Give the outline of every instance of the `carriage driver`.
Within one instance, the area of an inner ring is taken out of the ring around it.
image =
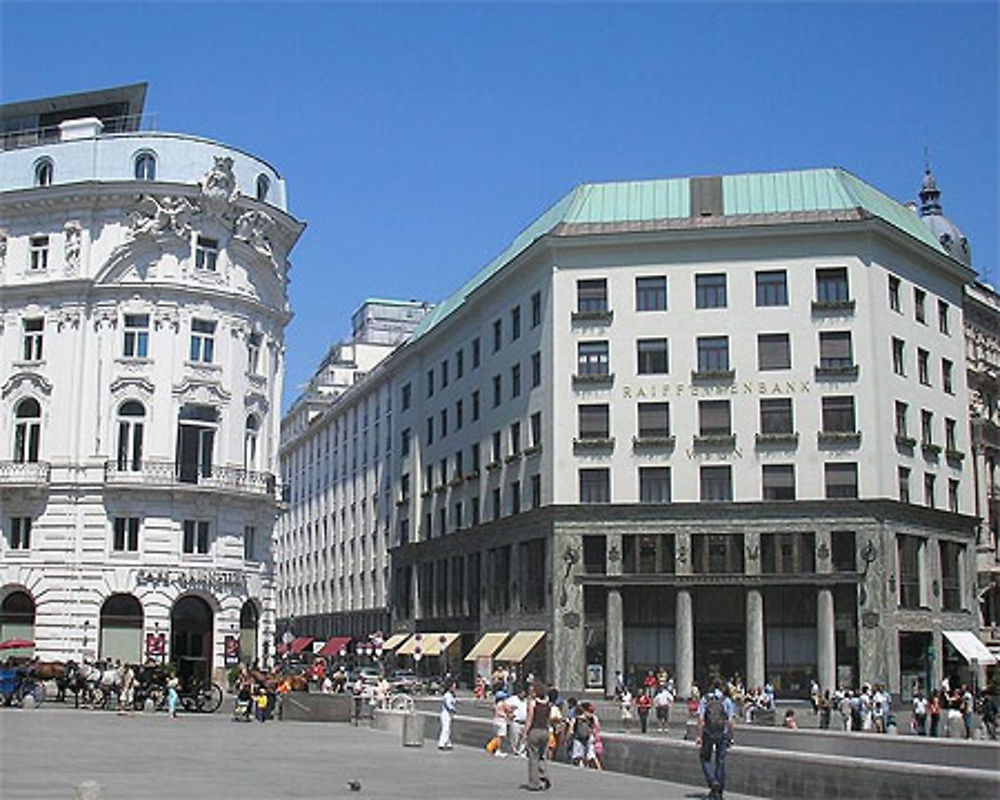
[[[118,714],[123,715],[134,715],[135,673],[131,664],[125,664],[124,667],[119,666],[121,677],[121,689],[119,697],[119,703]]]

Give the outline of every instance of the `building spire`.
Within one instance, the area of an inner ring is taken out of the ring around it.
[[[920,212],[921,216],[934,215],[940,215],[942,212],[941,206],[939,202],[940,194],[931,171],[929,156],[929,149],[926,144],[924,148],[925,164],[925,169],[920,191],[919,196],[921,201]]]

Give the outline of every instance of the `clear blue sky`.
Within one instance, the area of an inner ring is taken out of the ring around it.
[[[331,4],[45,4],[4,2],[1,7],[0,95],[8,101],[148,80],[147,111],[155,113],[160,127],[213,137],[266,158],[288,179],[291,212],[310,224],[293,254],[286,404],[332,342],[348,334],[350,312],[367,296],[440,300],[491,258],[540,212],[579,182],[841,165],[899,200],[915,198],[928,145],[944,208],[971,240],[975,268],[998,281],[998,15],[996,3],[775,4]]]

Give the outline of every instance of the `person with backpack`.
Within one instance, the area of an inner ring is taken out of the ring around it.
[[[588,708],[588,704],[582,703],[578,705],[572,720],[570,750],[571,760],[574,765],[583,767],[589,765],[594,759],[593,715]]]
[[[709,800],[722,800],[725,780],[725,755],[733,740],[734,720],[735,707],[731,699],[723,694],[720,680],[716,677],[713,681],[712,689],[700,700],[698,711],[698,726],[696,744],[700,749],[700,762],[710,791]],[[714,768],[712,763],[713,751],[715,758]]]

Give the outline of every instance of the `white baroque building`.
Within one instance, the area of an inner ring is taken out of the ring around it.
[[[392,618],[387,650],[431,656],[442,646],[448,667],[492,656],[543,674],[566,692],[613,685],[615,673],[669,667],[683,695],[713,674],[742,674],[750,686],[770,679],[785,693],[803,693],[814,675],[824,688],[875,681],[903,694],[969,668],[967,646],[978,625],[975,571],[977,523],[969,438],[962,290],[974,278],[965,241],[840,168],[580,185],[517,235],[508,248],[427,315],[409,338],[303,424],[286,423],[281,469],[292,490],[278,548],[282,616],[296,615],[295,633],[365,635],[355,621]]]
[[[152,655],[177,663],[183,672],[214,674],[228,662],[263,658],[274,625],[272,534],[281,492],[274,475],[278,445],[285,327],[290,317],[287,296],[288,255],[304,226],[286,211],[285,182],[270,164],[234,148],[196,136],[140,130],[146,85],[138,85],[11,104],[0,107],[3,141],[0,162],[0,566],[1,639],[24,637],[40,658],[118,658],[134,662]]]

